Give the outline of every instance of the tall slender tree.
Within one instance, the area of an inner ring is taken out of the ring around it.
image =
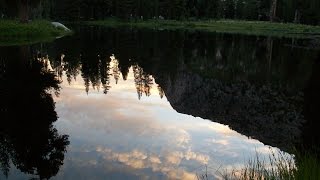
[[[270,10],[270,21],[273,22],[276,20],[277,11],[278,1],[279,0],[272,0],[272,2]]]

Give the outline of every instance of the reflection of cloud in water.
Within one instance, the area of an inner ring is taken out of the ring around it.
[[[220,144],[224,146],[229,145],[229,142],[227,140],[217,139],[206,139],[205,141],[209,144]]]
[[[209,157],[206,155],[201,154],[193,152],[189,150],[185,152],[179,152],[177,151],[173,152],[169,152],[167,156],[166,157],[166,161],[171,164],[179,165],[180,164],[182,160],[194,160],[200,163],[201,164],[207,164],[209,160]]]
[[[154,177],[160,180],[163,175],[171,179],[196,179],[197,168],[207,165],[216,169],[220,166],[229,167],[242,164],[255,155],[256,150],[264,155],[268,155],[267,147],[258,141],[245,137],[232,130],[227,126],[187,115],[179,114],[172,108],[166,98],[161,99],[158,95],[157,88],[153,88],[149,97],[138,100],[131,69],[127,81],[119,80],[117,85],[113,84],[107,95],[102,92],[91,92],[87,95],[83,89],[83,81],[78,81],[71,84],[64,83],[60,96],[57,100],[57,111],[60,119],[56,124],[60,131],[70,134],[71,144],[64,170],[60,176],[77,171],[81,174],[86,172],[91,174],[95,172],[98,180],[107,175],[116,173],[116,179],[123,179],[126,172],[131,179],[136,176],[140,179]],[[90,172],[78,170],[84,168],[91,168]],[[74,166],[72,170],[66,170],[72,166]],[[102,171],[108,174],[98,174]]]
[[[137,176],[137,179],[144,179],[144,177],[148,179],[191,179],[196,179],[196,172],[191,172],[180,166],[180,162],[174,163],[167,161],[167,157],[178,156],[175,158],[181,158],[183,156],[187,159],[190,153],[189,151],[185,154],[177,153],[172,153],[168,155],[164,154],[159,156],[160,155],[150,154],[146,153],[139,150],[133,150],[130,152],[115,152],[108,148],[98,147],[94,150],[90,151],[86,150],[74,152],[72,153],[75,154],[72,158],[68,158],[63,169],[60,172],[56,178],[70,179],[70,174],[74,173],[75,170],[83,169],[83,171],[79,171],[77,174],[72,176],[73,178],[78,179],[86,179],[83,177],[90,177],[96,179],[103,179],[106,177],[112,177],[112,174],[116,174],[118,173],[122,175],[120,179],[123,179],[123,177],[130,177],[131,180],[133,176]],[[102,171],[103,174],[93,174],[97,171]],[[77,157],[80,157],[84,160],[82,160]],[[89,175],[86,173],[90,173]]]
[[[163,154],[160,156],[147,154],[147,153],[136,150],[126,153],[121,153],[113,152],[111,149],[98,147],[96,150],[98,154],[99,153],[103,154],[103,158],[108,161],[112,161],[112,162],[116,161],[120,162],[129,167],[136,169],[150,169],[154,172],[160,172],[165,175],[170,179],[195,179],[196,175],[195,172],[189,172],[179,167],[181,160],[184,159],[190,160],[193,159],[199,161],[203,161],[202,157],[203,159],[209,158],[203,155],[188,151],[184,153],[180,152],[167,152],[170,154]]]
[[[218,133],[220,133],[226,136],[233,136],[238,134],[237,132],[232,130],[227,126],[220,124],[215,123],[217,124],[210,126],[206,127],[210,129],[211,129]]]

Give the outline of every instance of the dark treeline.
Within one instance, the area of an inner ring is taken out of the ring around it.
[[[282,22],[290,22],[310,24],[319,24],[320,14],[320,0],[228,0],[41,0],[0,0],[0,17],[13,17],[26,15],[26,8],[32,18],[46,18],[62,20],[96,20],[111,17],[115,17],[127,20],[148,19],[166,19],[187,20],[210,19],[231,19],[275,21]]]

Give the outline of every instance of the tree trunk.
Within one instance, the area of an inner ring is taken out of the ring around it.
[[[270,21],[273,22],[276,20],[277,5],[277,1],[279,0],[272,0],[272,4],[270,10]]]
[[[18,3],[18,16],[20,20],[20,22],[24,23],[28,23],[29,19],[29,3],[28,5],[29,1],[28,3],[29,0],[20,0],[20,3]]]
[[[295,13],[294,23],[300,23],[300,16],[301,18],[299,10],[298,11],[296,8]]]

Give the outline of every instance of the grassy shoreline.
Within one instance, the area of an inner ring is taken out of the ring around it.
[[[76,24],[97,26],[114,27],[127,27],[142,28],[162,30],[187,30],[192,31],[192,30],[212,32],[238,34],[266,36],[293,38],[320,38],[320,26],[314,26],[286,23],[288,24],[254,21],[223,20],[191,21],[159,20],[144,20],[146,21],[139,20],[123,21],[113,18],[99,21],[89,21],[75,22]],[[42,42],[48,42],[52,41],[58,37],[62,37],[71,33],[58,28],[53,27],[49,21],[41,20],[36,20],[26,24],[22,24],[15,20],[0,20],[0,46],[24,45]]]
[[[93,25],[111,27],[122,27],[120,26],[129,27],[141,28],[158,29],[164,29],[173,30],[177,29],[194,30],[206,31],[213,32],[224,33],[241,34],[250,35],[273,36],[277,37],[300,38],[320,38],[320,26],[314,26],[297,24],[287,23],[277,23],[257,21],[251,21],[229,20],[224,20],[190,21],[186,21],[164,20],[148,20],[144,21],[140,20],[122,21],[115,19],[105,19],[107,20],[95,21],[86,21],[80,22],[80,24],[87,25]]]
[[[270,151],[269,158],[266,159],[262,157],[260,157],[260,153],[256,152],[256,156],[254,157],[244,164],[244,166],[239,168],[234,167],[230,169],[220,170],[218,171],[222,178],[226,180],[281,180],[304,180],[306,179],[311,180],[315,180],[319,179],[320,175],[320,171],[319,156],[317,152],[309,151],[307,150],[303,152],[296,152],[295,155],[291,154],[287,154],[281,151]],[[197,180],[207,180],[211,179],[207,171],[203,173],[197,174]]]
[[[27,24],[22,24],[15,20],[0,20],[0,46],[4,46],[23,45],[36,43],[43,42],[48,42],[52,41],[58,37],[61,37],[70,34],[71,32],[66,31],[60,28],[55,28],[49,21],[41,20],[36,20],[31,22]]]

